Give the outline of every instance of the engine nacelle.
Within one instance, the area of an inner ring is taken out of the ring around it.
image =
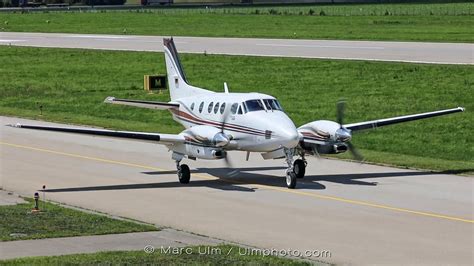
[[[324,120],[317,120],[319,121],[314,121],[306,124],[302,126],[297,129],[300,134],[305,138],[316,141],[329,142],[327,141],[335,140],[337,131],[341,126],[337,123],[332,121]]]
[[[343,153],[347,151],[348,150],[348,146],[347,145],[343,143],[331,144],[324,144],[306,143],[304,142],[299,145],[305,150],[305,151],[316,156],[315,151],[319,154],[334,154]]]
[[[300,142],[300,146],[306,151],[311,154],[319,153],[320,154],[334,154],[346,152],[348,150],[348,146],[343,142],[349,141],[351,138],[350,131],[344,128],[341,128],[340,124],[332,121],[324,120],[318,120],[304,125],[298,128],[298,131],[304,139]]]
[[[189,157],[193,157],[195,158],[211,160],[224,158],[226,155],[226,151],[216,147],[208,147],[200,146],[189,144],[184,144],[185,146],[185,155],[186,153]]]
[[[221,132],[221,130],[215,127],[203,125],[199,125],[190,128],[182,132],[188,141],[199,145],[203,145],[219,147],[223,147],[229,144],[230,140],[228,136]]]
[[[181,134],[185,137],[186,142],[182,144],[176,144],[169,148],[180,154],[186,154],[189,158],[194,159],[198,158],[212,160],[226,158],[226,152],[223,148],[229,144],[229,137],[222,133],[220,129],[215,127],[203,125],[198,125],[184,130]]]

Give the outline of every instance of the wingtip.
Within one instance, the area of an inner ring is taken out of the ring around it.
[[[104,103],[110,103],[114,101],[115,99],[115,97],[109,96],[105,98]]]
[[[462,112],[466,111],[465,110],[465,108],[463,107],[458,107],[461,111]]]
[[[6,126],[17,128],[21,128],[23,126],[19,123],[15,123],[17,124],[7,124]]]

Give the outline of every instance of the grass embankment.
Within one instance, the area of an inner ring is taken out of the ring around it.
[[[306,39],[337,39],[415,41],[474,42],[474,30],[472,23],[474,8],[474,3],[451,3],[444,4],[357,5],[259,7],[240,8],[150,9],[123,11],[77,12],[23,13],[0,13],[0,30],[20,32],[50,32],[124,34],[179,36],[241,37],[291,38]]]
[[[232,92],[263,92],[277,97],[297,126],[319,119],[335,120],[335,102],[342,97],[347,98],[346,123],[356,122],[462,106],[467,108],[467,112],[441,117],[390,126],[355,134],[354,141],[368,161],[393,164],[401,166],[474,173],[474,146],[472,140],[474,129],[474,96],[473,92],[474,66],[413,64],[399,63],[281,58],[183,54],[181,59],[191,84],[223,92],[223,82],[227,81]],[[173,120],[168,112],[106,104],[102,103],[106,96],[166,101],[170,100],[168,94],[148,94],[143,91],[143,74],[165,73],[163,53],[73,50],[38,48],[0,47],[0,72],[3,76],[0,80],[0,114],[72,123],[93,125],[125,130],[150,131],[166,133],[178,133],[183,128]],[[39,105],[43,106],[43,116],[39,110]]]
[[[17,259],[4,261],[0,262],[1,265],[62,265],[66,264],[81,265],[173,265],[295,265],[313,265],[307,262],[271,256],[247,255],[242,255],[244,251],[239,254],[239,247],[228,245],[222,245],[214,247],[208,247],[202,246],[185,248],[182,254],[177,255],[171,254],[166,254],[157,248],[153,254],[148,254],[143,251],[129,251],[103,252],[92,254],[68,255],[63,256],[41,257]],[[187,252],[192,254],[185,254]]]
[[[82,211],[65,208],[55,204],[40,202],[40,207],[43,211],[39,213],[31,213],[34,203],[33,199],[27,199],[28,203],[8,206],[0,206],[0,241],[4,241],[61,237],[110,234],[134,232],[154,231],[158,230],[156,227],[123,220],[119,220],[100,215],[82,212]],[[9,234],[26,234],[18,236],[12,236]]]

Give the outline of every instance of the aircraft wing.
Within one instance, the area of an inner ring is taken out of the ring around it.
[[[117,131],[101,129],[90,129],[67,127],[56,127],[44,126],[30,125],[16,124],[14,125],[6,125],[12,127],[30,129],[39,130],[60,132],[80,134],[111,137],[116,138],[132,139],[136,140],[159,143],[166,145],[177,143],[183,143],[185,140],[183,136],[179,135],[168,134],[150,133],[144,132],[122,131]]]
[[[157,102],[153,101],[136,100],[124,99],[118,99],[114,97],[108,97],[103,101],[106,103],[125,105],[133,106],[137,107],[153,109],[164,110],[172,108],[178,108],[180,104],[176,103]]]
[[[368,121],[343,125],[343,127],[353,131],[375,128],[399,123],[411,121],[428,118],[459,112],[463,112],[465,109],[462,107],[457,107],[457,108],[441,110],[437,111],[410,115],[402,116],[377,120]]]

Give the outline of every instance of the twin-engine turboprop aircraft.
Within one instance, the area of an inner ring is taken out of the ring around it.
[[[362,159],[351,143],[352,132],[372,128],[465,111],[462,107],[425,113],[350,124],[343,124],[344,103],[340,102],[337,106],[337,122],[322,120],[314,121],[297,128],[284,111],[277,99],[269,95],[257,93],[230,93],[224,82],[224,93],[218,93],[192,86],[188,83],[172,39],[164,39],[164,50],[171,101],[167,103],[147,101],[120,99],[109,97],[105,98],[106,103],[118,104],[170,111],[174,120],[187,128],[178,135],[153,133],[39,126],[18,124],[13,126],[22,128],[106,136],[142,140],[166,145],[172,152],[172,159],[176,161],[179,181],[184,184],[190,181],[190,168],[180,162],[185,158],[193,160],[200,159],[227,159],[227,150],[247,151],[247,161],[250,152],[260,152],[264,159],[272,159],[285,158],[288,166],[286,173],[286,183],[288,188],[295,188],[298,178],[304,178],[306,165],[305,155],[332,154],[350,151],[358,161]]]

